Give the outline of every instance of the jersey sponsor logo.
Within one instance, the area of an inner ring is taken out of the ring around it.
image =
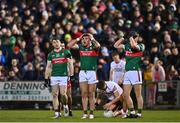
[[[114,68],[114,71],[117,72],[124,72],[123,68]]]
[[[67,63],[68,61],[68,59],[64,58],[55,58],[52,60],[52,64],[56,64]]]
[[[127,56],[138,57],[139,57],[143,55],[143,52],[142,51],[138,52],[126,51],[125,55]]]
[[[80,51],[80,56],[98,56],[98,55],[97,51],[93,51],[95,50],[91,51]]]

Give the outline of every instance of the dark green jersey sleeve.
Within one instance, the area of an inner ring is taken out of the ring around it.
[[[66,58],[72,58],[72,54],[71,54],[70,50],[65,50]]]
[[[47,59],[48,61],[52,61],[52,55],[53,54],[49,53]]]
[[[139,44],[138,44],[140,51],[144,51],[145,49],[145,45],[141,43]]]

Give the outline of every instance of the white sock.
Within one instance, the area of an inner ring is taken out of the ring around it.
[[[141,113],[137,113],[138,116],[142,116],[142,114]]]
[[[135,111],[131,111],[130,114],[135,114]]]
[[[55,115],[58,116],[61,114],[59,112],[55,112]]]
[[[63,105],[64,108],[68,108],[68,105]]]

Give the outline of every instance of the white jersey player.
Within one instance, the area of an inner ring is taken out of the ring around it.
[[[113,52],[112,55],[113,61],[111,62],[110,69],[110,81],[116,82],[116,83],[120,85],[121,84],[122,84],[125,72],[125,64],[126,64],[125,60],[121,59],[120,58],[118,53],[117,52]]]
[[[116,112],[123,107],[123,112],[121,113],[125,113],[127,110],[126,105],[123,99],[123,89],[116,83],[112,81],[99,81],[99,83],[97,85],[98,90],[97,93],[96,104],[102,104],[103,101],[105,102],[104,106],[103,106],[105,110],[110,110],[114,112],[114,113]],[[103,100],[103,98],[106,97],[107,97],[107,98]]]

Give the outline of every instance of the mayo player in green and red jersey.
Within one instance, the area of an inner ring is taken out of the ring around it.
[[[60,116],[60,108],[59,110],[60,101],[58,100],[59,94],[60,92],[61,101],[63,105],[64,112],[64,116],[69,116],[69,111],[67,103],[68,99],[67,98],[67,89],[68,71],[68,67],[70,66],[73,67],[70,65],[68,65],[71,60],[70,61],[71,55],[71,54],[69,50],[63,50],[61,44],[61,42],[62,41],[53,39],[52,42],[53,47],[54,47],[53,51],[52,51],[48,54],[46,70],[45,71],[45,86],[51,86],[52,88],[53,102],[53,106],[55,113],[55,117],[53,118],[59,118]],[[71,70],[74,68],[70,68],[69,70]]]
[[[144,44],[140,43],[138,43],[139,38],[139,34],[136,32],[132,31],[131,33],[130,31],[130,37],[128,41],[127,40],[125,44],[123,44],[124,40],[123,38],[118,40],[114,45],[115,48],[123,48],[125,51],[125,57],[126,61],[125,70],[126,70],[124,78],[123,86],[125,99],[127,103],[130,113],[127,117],[133,118],[138,117],[142,117],[142,114],[141,114],[143,106],[143,100],[141,92],[142,88],[142,75],[140,67],[141,65],[141,57],[143,56],[143,52],[145,48]],[[130,96],[130,94],[133,86],[134,88],[134,89],[138,105],[138,111],[136,115],[135,112],[133,102]]]
[[[81,94],[82,97],[83,113],[82,119],[88,118],[92,119],[94,118],[93,111],[95,108],[95,99],[96,83],[98,82],[96,78],[97,62],[98,55],[98,51],[100,47],[100,44],[94,39],[93,35],[89,33],[86,33],[81,36],[81,37],[71,41],[67,44],[67,48],[70,48],[79,49],[80,55],[80,59],[81,69],[79,75],[79,79]],[[90,112],[89,117],[87,112],[88,106],[88,98],[89,100],[90,108]],[[77,43],[78,41],[82,41],[81,42],[78,46]]]

